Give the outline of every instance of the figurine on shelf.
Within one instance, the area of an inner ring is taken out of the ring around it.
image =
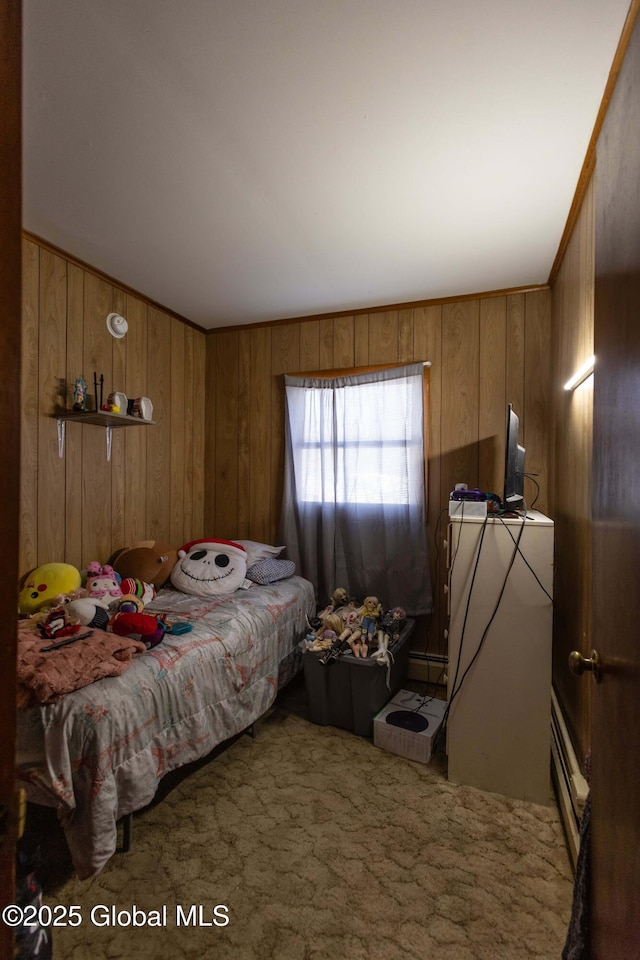
[[[87,384],[81,376],[75,379],[74,392],[73,410],[76,411],[86,412],[87,408]]]

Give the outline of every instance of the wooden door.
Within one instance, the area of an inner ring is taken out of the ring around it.
[[[2,363],[0,382],[0,489],[2,493],[2,505],[0,509],[0,636],[0,905],[14,900],[15,832],[14,802],[15,700],[19,486],[20,319],[21,315],[21,6],[19,0],[6,0],[0,7],[0,175],[0,356]],[[0,957],[12,956],[12,930],[0,922]]]
[[[598,144],[595,191],[596,209],[595,353],[593,475],[593,646],[601,653],[603,670],[601,682],[594,685],[592,736],[592,854],[591,939],[594,959],[623,960],[640,956],[640,736],[640,24],[636,23]]]

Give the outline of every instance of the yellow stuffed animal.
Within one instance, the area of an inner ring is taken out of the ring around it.
[[[18,601],[18,610],[20,614],[31,615],[47,607],[56,605],[56,599],[61,595],[71,594],[81,587],[81,574],[74,566],[64,563],[46,563],[36,568],[27,575],[23,588],[19,594]]]

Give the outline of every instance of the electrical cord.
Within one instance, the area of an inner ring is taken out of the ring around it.
[[[518,547],[518,551],[522,559],[539,585],[541,589],[554,605],[554,600],[551,594],[546,589],[533,569],[519,546]],[[517,543],[508,525],[504,521],[503,517],[498,517],[509,533],[514,543]]]
[[[435,748],[446,727],[451,706],[461,689],[468,674],[480,653],[492,623],[496,616],[505,591],[509,576],[519,550],[519,543],[524,531],[526,520],[526,509],[525,511],[515,545],[495,606],[481,637],[477,647],[458,684],[457,679],[460,666],[465,631],[470,602],[481,550],[487,519],[485,518],[482,535],[479,546],[468,595],[458,651],[456,670],[451,688],[452,693],[447,703],[442,722],[434,741]]]
[[[430,696],[426,694],[417,705],[413,709],[411,712],[419,713],[418,712],[435,698],[435,694]]]
[[[540,486],[535,478],[537,474],[526,473],[522,474],[533,482],[536,488],[536,494],[533,501],[531,505],[531,509],[533,509],[539,497],[540,493]]]
[[[460,681],[460,685],[452,690],[452,695],[449,702],[449,706],[458,694],[467,675],[479,655],[491,625],[496,616],[505,591],[510,572],[512,568],[519,550],[519,542],[524,531],[526,520],[523,518],[515,545],[508,568],[507,568],[501,589],[493,611],[489,620],[484,630],[475,652],[471,660],[465,670]]]

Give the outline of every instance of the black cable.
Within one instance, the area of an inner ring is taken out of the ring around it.
[[[533,569],[519,546],[517,547],[521,557],[542,590],[552,603],[554,605],[554,600],[551,594],[546,589]],[[504,521],[503,517],[498,517],[509,533],[514,543],[517,542],[508,526]]]
[[[519,549],[519,542],[523,534],[526,523],[526,510],[525,510],[515,547],[500,590],[494,609],[481,637],[475,652],[461,677],[459,685],[456,686],[462,651],[464,635],[472,591],[480,554],[480,548],[477,556],[469,591],[459,646],[455,677],[451,687],[451,694],[444,713],[441,725],[434,739],[434,750],[442,733],[445,729],[452,703],[460,691],[469,672],[479,655],[491,625],[498,611],[507,584],[508,578]],[[483,536],[487,521],[486,517],[483,526]],[[479,547],[483,546],[481,539]]]
[[[459,692],[467,675],[477,658],[481,650],[491,625],[497,614],[503,595],[505,591],[509,575],[519,551],[519,542],[523,534],[527,519],[523,518],[514,550],[512,554],[510,562],[506,572],[500,592],[493,611],[483,633],[477,648],[470,662],[464,672],[459,685],[457,689],[453,689],[449,704],[451,704]]]
[[[533,509],[539,497],[540,493],[540,486],[535,478],[537,475],[535,474],[525,473],[522,475],[529,479],[533,482],[536,488],[536,494],[533,501],[531,505],[531,509]]]
[[[438,688],[442,682],[442,678],[446,672],[446,664],[441,669],[435,681],[431,681],[428,679],[414,679],[413,682],[416,683],[424,684],[427,689],[427,692],[423,694],[418,694],[416,691],[416,696],[422,697],[423,701],[416,709],[418,710],[423,706],[435,699],[437,699]],[[429,695],[429,687],[433,684],[434,692]]]
[[[422,698],[420,703],[415,706],[411,712],[417,713],[425,706],[429,703],[435,698],[435,694],[431,696],[426,695]]]

